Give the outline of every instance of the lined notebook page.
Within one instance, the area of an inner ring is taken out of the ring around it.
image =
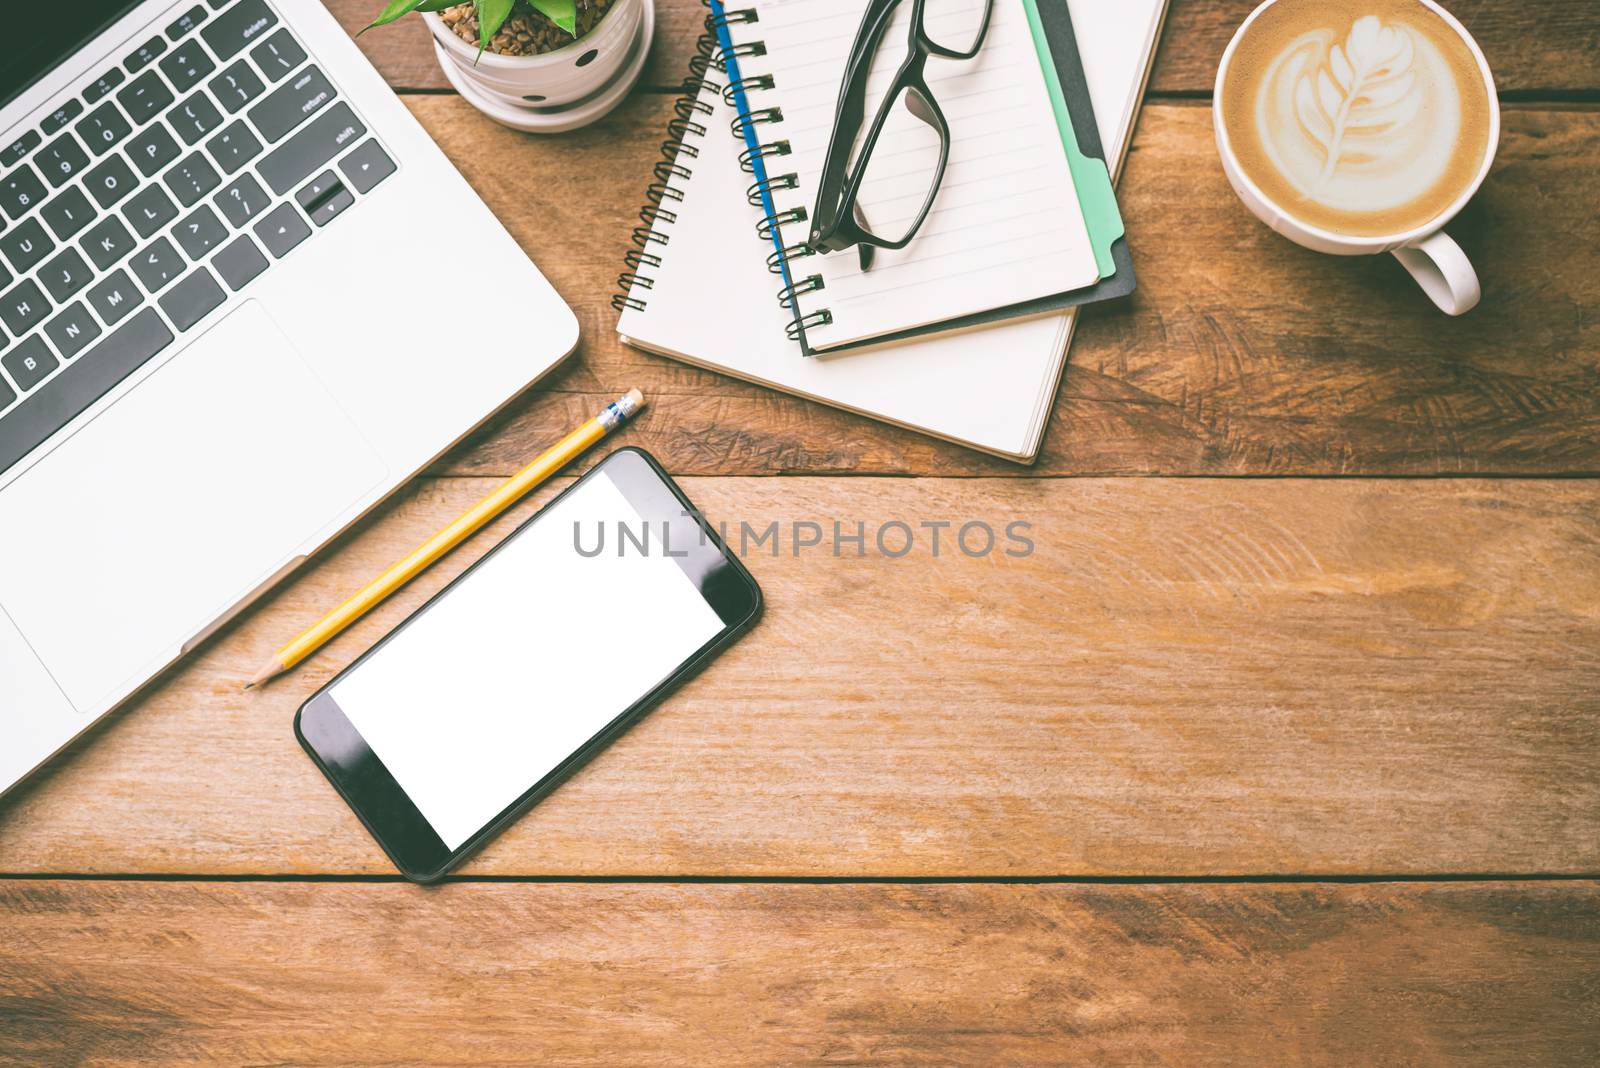
[[[774,299],[779,277],[768,272],[764,260],[771,248],[755,232],[761,213],[744,198],[751,177],[741,171],[737,158],[742,145],[727,131],[735,113],[709,88],[698,99],[712,109],[705,134],[693,140],[696,156],[678,161],[693,172],[693,179],[681,182],[684,199],[671,205],[676,221],[662,229],[668,243],[651,247],[662,259],[659,266],[642,270],[652,281],[629,292],[645,309],[624,311],[616,327],[625,340],[683,360],[1014,459],[1031,457],[1063,357],[1069,316],[1064,314],[1002,323],[989,330],[939,334],[873,350],[871,354],[826,360],[805,359],[783,329],[791,316]],[[708,447],[719,448],[716,427],[707,427]]]
[[[989,32],[977,57],[966,62],[930,57],[925,71],[929,88],[948,122],[952,138],[948,167],[929,216],[905,250],[877,250],[870,270],[861,271],[856,250],[795,259],[790,266],[796,281],[819,274],[824,288],[798,297],[800,314],[829,309],[833,322],[808,328],[810,346],[816,351],[1090,286],[1100,278],[1022,0],[995,0]],[[767,54],[740,60],[743,76],[771,75],[775,88],[751,94],[751,108],[780,107],[784,121],[756,127],[760,141],[788,141],[792,154],[767,160],[768,174],[796,173],[800,186],[775,196],[776,209],[813,208],[847,57],[868,0],[756,0],[759,21],[729,27],[735,43],[761,41]],[[887,127],[874,153],[861,200],[873,205],[870,222],[883,233],[899,232],[921,206],[937,159],[937,137],[915,120]],[[913,4],[899,3],[869,76],[867,101],[880,101],[904,57]],[[801,244],[808,238],[807,221],[781,227],[784,245]],[[977,16],[983,0],[950,0],[932,9],[961,4]],[[930,13],[931,29],[941,16]]]

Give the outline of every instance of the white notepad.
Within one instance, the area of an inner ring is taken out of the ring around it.
[[[637,252],[617,331],[629,344],[1011,459],[1029,461],[1038,453],[1076,315],[1073,310],[959,333],[926,337],[826,360],[806,359],[784,332],[792,317],[773,300],[774,279],[765,262],[773,247],[754,233],[764,213],[745,198],[750,179],[737,162],[743,144],[728,131],[735,114],[711,85],[699,90],[693,118],[706,132],[687,135],[662,183],[670,188],[650,237]],[[1130,0],[1118,4],[1081,3],[1072,7],[1073,24],[1109,164],[1120,170],[1165,11],[1165,0]],[[857,21],[863,0],[852,0]],[[836,6],[836,0],[814,0],[818,5]],[[848,47],[853,25],[839,47]]]
[[[928,87],[951,128],[949,163],[933,209],[907,249],[878,249],[870,270],[861,269],[856,251],[789,259],[796,276],[816,276],[815,287],[800,287],[795,303],[799,317],[827,309],[827,319],[806,328],[811,347],[819,351],[1088,287],[1101,278],[1022,0],[994,0],[989,29],[979,54],[966,62],[931,56],[925,70]],[[783,121],[759,132],[763,141],[779,137],[790,153],[768,169],[802,175],[798,188],[774,193],[778,218],[795,209],[811,209],[834,121],[848,48],[863,15],[863,0],[761,0],[758,22],[731,22],[727,30],[734,46],[759,44],[765,51],[745,64],[771,78],[778,90],[751,103],[757,107],[780,104]],[[921,207],[939,151],[929,128],[913,120],[886,125],[861,192],[862,203],[892,205],[896,213],[871,221],[885,233],[897,233]],[[868,79],[866,99],[881,100],[905,55],[912,3],[897,5]],[[780,225],[783,246],[798,247],[807,241],[809,219]],[[985,0],[947,0],[964,8],[975,24]],[[928,16],[936,20],[954,16],[942,6]]]

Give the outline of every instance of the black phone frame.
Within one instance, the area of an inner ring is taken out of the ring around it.
[[[583,766],[674,689],[695,674],[757,621],[763,604],[760,586],[652,455],[630,445],[613,452],[517,528],[305,701],[293,720],[297,740],[399,870],[410,881],[425,884],[438,881]],[[723,622],[722,630],[458,847],[450,850],[334,701],[331,690],[403,629],[430,609],[578,487],[605,471],[652,530],[667,523],[676,561]]]

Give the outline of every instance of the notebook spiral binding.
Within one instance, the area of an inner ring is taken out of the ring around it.
[[[685,196],[681,183],[691,179],[694,170],[689,164],[700,155],[695,142],[705,135],[707,127],[698,119],[712,115],[712,108],[697,98],[704,88],[718,93],[722,85],[707,78],[717,47],[714,29],[709,26],[698,42],[674,107],[674,118],[669,120],[661,147],[662,159],[653,166],[654,181],[645,189],[647,202],[638,212],[642,224],[632,229],[631,247],[622,257],[626,270],[617,277],[618,292],[612,295],[611,304],[616,311],[643,311],[649,302],[636,294],[653,288],[654,276],[644,273],[662,265],[661,249],[670,244],[669,227],[678,219],[670,204],[681,202]]]
[[[803,205],[776,212],[770,205],[772,193],[800,188],[798,173],[772,174],[767,164],[792,153],[791,143],[779,135],[763,142],[761,128],[783,124],[784,116],[781,107],[757,107],[755,97],[778,87],[772,74],[751,72],[749,61],[768,54],[764,41],[742,41],[727,48],[714,48],[710,68],[727,75],[729,59],[737,60],[741,77],[730,81],[720,92],[725,103],[737,109],[742,95],[747,109],[730,122],[730,132],[738,141],[754,143],[740,152],[740,168],[754,177],[758,160],[769,173],[749,186],[745,194],[750,205],[765,209],[756,229],[762,241],[773,244],[779,226],[807,221],[808,211]],[[778,301],[785,310],[798,313],[797,301],[801,295],[822,290],[826,284],[820,273],[793,278],[777,292]],[[824,308],[794,315],[785,328],[788,338],[801,342],[805,330],[833,322],[832,311]],[[775,249],[766,259],[769,272],[783,275],[786,265],[815,254],[806,244],[798,243]],[[759,22],[758,12],[747,8],[709,15],[704,22],[710,35],[724,26]]]

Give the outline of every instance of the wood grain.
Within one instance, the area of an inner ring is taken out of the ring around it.
[[[1231,1064],[1592,1065],[1600,1051],[1600,892],[1592,885],[1161,886],[715,886],[451,885],[428,892],[402,885],[149,884],[48,882],[0,884],[0,1064],[591,1065],[904,1065]]]
[[[471,863],[471,874],[827,876],[982,876],[1600,872],[1600,492],[1595,481],[685,479],[686,492],[733,533],[782,522],[783,552],[748,551],[769,607],[757,630]],[[510,528],[505,519],[282,683],[247,695],[238,684],[272,648],[486,490],[482,480],[429,481],[0,807],[0,873],[390,873],[387,861],[294,743],[289,721],[303,698]],[[872,538],[892,519],[911,525],[917,548],[898,560],[877,553]],[[1002,532],[994,554],[971,559],[953,541],[969,520]],[[868,556],[831,551],[832,522],[867,524]],[[1003,532],[1014,519],[1031,523],[1032,555],[1009,558]],[[791,556],[794,532],[819,524],[824,543]],[[950,522],[936,559],[925,523]]]
[[[1476,37],[1494,71],[1500,90],[1522,96],[1581,93],[1600,89],[1600,8],[1591,3],[1568,0],[1527,0],[1521,3],[1468,3],[1459,1],[1446,4]],[[1210,94],[1217,64],[1233,32],[1256,5],[1256,0],[1171,0],[1163,44],[1152,75],[1151,88],[1156,93]],[[396,89],[444,89],[448,87],[433,57],[427,32],[418,19],[408,19],[360,37],[361,47]],[[650,87],[676,86],[683,77],[684,65],[700,33],[705,10],[699,0],[656,0],[658,23],[656,46],[641,83]],[[328,7],[351,33],[358,31],[381,5],[380,0],[324,0]]]
[[[1235,200],[1217,164],[1207,108],[1147,106],[1120,192],[1142,284],[1125,306],[1092,309],[1083,319],[1039,462],[1029,469],[627,348],[617,342],[609,299],[669,101],[637,96],[599,126],[561,139],[537,139],[502,130],[453,97],[410,97],[412,110],[579,313],[585,341],[573,364],[436,469],[441,472],[506,475],[613,396],[636,384],[656,402],[639,425],[640,438],[675,473],[1105,474],[1567,474],[1600,472],[1600,318],[1583,312],[1600,304],[1600,111],[1509,111],[1497,172],[1454,231],[1481,265],[1487,293],[1481,307],[1460,321],[1439,315],[1389,257],[1342,259],[1309,253],[1267,231]],[[442,297],[465,318],[477,312],[472,288]]]

